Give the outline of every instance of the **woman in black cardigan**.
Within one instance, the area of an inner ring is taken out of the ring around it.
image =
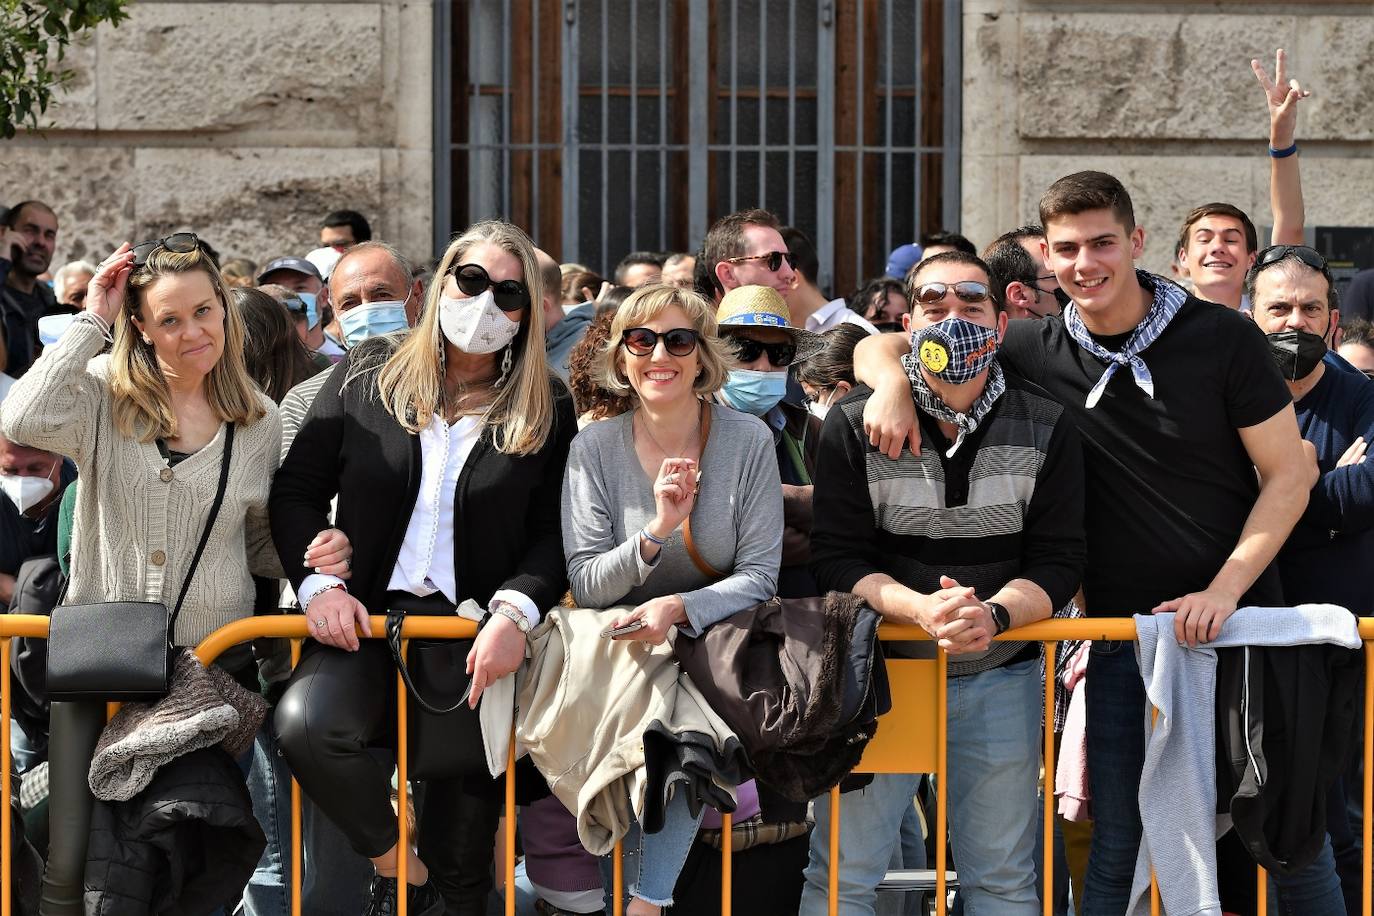
[[[407,335],[372,339],[349,352],[320,391],[274,483],[270,507],[273,535],[314,636],[275,714],[280,744],[302,788],[377,868],[368,914],[395,912],[398,830],[389,795],[391,763],[378,761],[369,749],[395,741],[395,669],[384,642],[358,639],[356,628],[387,608],[452,615],[457,604],[472,598],[489,611],[469,657],[474,707],[485,687],[516,670],[524,656],[527,632],[543,610],[555,606],[567,588],[561,541],[560,489],[576,418],[571,399],[546,366],[540,276],[530,239],[517,227],[494,221],[475,224],[449,246],[432,281],[418,325]],[[419,828],[419,857],[408,853],[409,914],[423,916],[451,913],[484,914],[499,802],[486,777],[429,782]],[[350,582],[310,573],[300,559],[328,519],[331,498],[338,494],[336,524],[353,542]]]

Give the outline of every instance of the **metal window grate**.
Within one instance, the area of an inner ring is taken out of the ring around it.
[[[436,5],[435,88],[435,244],[440,249],[452,231],[478,218],[500,216],[523,225],[554,256],[608,271],[631,249],[694,250],[713,219],[735,209],[762,205],[813,236],[821,261],[821,285],[846,293],[882,269],[888,250],[934,228],[958,229],[961,0],[528,0],[461,0]]]

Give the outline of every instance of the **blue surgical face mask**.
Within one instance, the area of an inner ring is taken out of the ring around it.
[[[388,300],[368,303],[354,307],[339,313],[339,322],[345,346],[349,348],[355,347],[365,339],[409,328],[409,323],[405,310],[405,300]]]
[[[774,408],[782,399],[786,392],[788,374],[784,371],[764,371],[745,369],[731,369],[721,393],[727,404],[742,412],[761,417]]]
[[[952,316],[935,324],[912,330],[911,334],[912,352],[918,362],[934,377],[949,384],[963,384],[974,380],[995,358],[998,346],[997,329],[983,326],[958,316]]]
[[[297,297],[305,304],[306,310],[307,329],[313,329],[318,325],[319,319],[316,301],[316,294],[305,292],[296,292],[292,293]]]

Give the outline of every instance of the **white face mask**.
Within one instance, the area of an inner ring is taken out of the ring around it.
[[[441,297],[439,301],[439,321],[442,332],[449,342],[463,352],[471,354],[484,354],[495,353],[511,343],[520,329],[519,323],[510,319],[495,304],[492,292],[488,289],[473,298],[457,298]]]
[[[8,498],[14,503],[21,513],[25,513],[31,508],[39,504],[51,494],[54,488],[54,484],[50,477],[35,477],[12,475],[0,475],[0,487]]]
[[[808,400],[807,405],[808,411],[822,421],[826,418],[830,406],[835,397],[836,391],[832,390],[830,394],[824,401]]]

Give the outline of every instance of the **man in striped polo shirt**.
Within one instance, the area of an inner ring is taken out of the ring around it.
[[[1007,323],[1000,290],[991,288],[987,265],[975,255],[947,251],[923,261],[907,279],[911,352],[903,358],[920,424],[921,454],[904,451],[894,461],[872,446],[863,426],[863,409],[872,390],[860,387],[829,413],[823,428],[814,494],[813,567],[822,589],[857,592],[889,621],[922,626],[950,654],[948,767],[945,776],[954,853],[966,909],[983,914],[1035,914],[1038,910],[1034,861],[1041,698],[1037,643],[990,641],[1007,629],[1045,618],[1072,598],[1080,582],[1086,551],[1083,523],[1083,462],[1078,434],[1059,405],[1028,383],[1003,372],[996,353]],[[868,787],[841,795],[840,914],[872,914],[876,891],[897,846],[900,821],[916,790],[918,775],[878,775]],[[802,914],[826,912],[829,803],[819,798]],[[903,654],[904,646],[888,644],[890,655]]]

